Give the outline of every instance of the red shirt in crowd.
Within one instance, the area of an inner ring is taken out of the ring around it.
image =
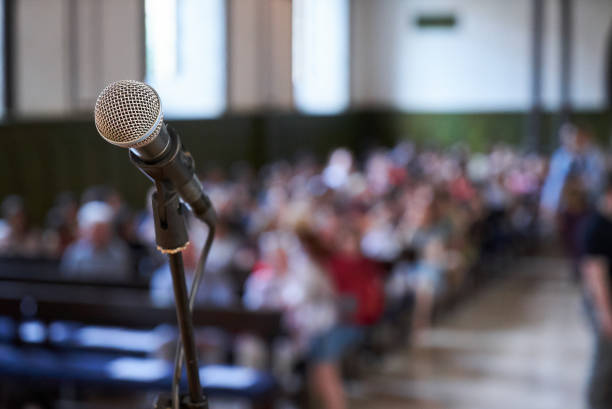
[[[382,275],[382,271],[378,264],[360,255],[352,256],[354,255],[335,254],[330,257],[329,262],[329,271],[337,292],[342,297],[348,296],[353,298],[356,304],[355,312],[353,316],[353,323],[361,325],[370,325],[375,323],[379,319],[383,312],[384,304],[384,299]]]

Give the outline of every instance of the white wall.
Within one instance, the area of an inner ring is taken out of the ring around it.
[[[612,0],[575,0],[575,9],[573,23],[575,28],[573,45],[574,49],[573,62],[573,79],[570,90],[575,105],[582,108],[598,108],[605,104],[605,80],[606,70],[605,63],[607,52],[608,35],[612,27]]]
[[[16,5],[15,85],[16,114],[27,116],[55,116],[69,113],[75,110],[91,110],[99,91],[109,82],[121,79],[141,79],[143,75],[142,7],[140,0],[79,0],[75,2],[75,25],[76,38],[71,39],[75,49],[71,52],[70,26],[71,22],[70,0],[17,0]],[[73,69],[70,62],[73,58],[76,63]]]
[[[529,102],[531,43],[531,0],[351,0],[351,101],[354,106],[382,105],[409,111],[500,111],[527,109]],[[16,0],[15,82],[14,86],[17,113],[31,116],[67,114],[76,109],[85,111],[91,108],[100,89],[110,81],[128,78],[142,79],[144,75],[142,17],[142,0]],[[291,0],[227,0],[230,13],[228,67],[228,110],[249,111],[261,109],[293,109],[291,51]],[[604,69],[605,43],[612,21],[612,0],[574,0],[574,38],[572,94],[574,104],[579,109],[599,109],[604,103]],[[545,106],[554,110],[559,103],[559,0],[546,0],[543,94]],[[426,12],[451,12],[457,16],[458,27],[448,30],[422,30],[415,26],[414,17]],[[70,53],[70,3],[76,4],[76,56]],[[76,59],[76,74],[72,77],[71,58]]]
[[[367,0],[352,0],[352,76],[352,99],[354,105],[383,105],[410,111],[499,111],[528,109],[529,104],[531,49],[531,0],[389,0],[374,2]],[[604,102],[604,64],[606,36],[612,22],[612,0],[575,0],[574,27],[573,79],[571,85],[574,105],[579,109],[601,108]],[[559,15],[558,0],[546,0],[544,47],[544,100],[547,107],[555,109],[559,101]],[[419,29],[414,23],[415,16],[428,13],[447,13],[456,15],[458,25],[452,29]]]
[[[69,62],[67,45],[68,41],[68,12],[66,0],[19,0],[16,6],[16,23],[17,29],[15,51],[15,101],[17,112],[24,114],[34,114],[55,115],[67,112],[69,108]]]
[[[353,65],[353,102],[358,105],[379,104],[412,111],[516,110],[526,106],[529,94],[529,36],[530,0],[514,0],[510,2],[499,0],[391,0],[373,3],[367,0],[354,0],[353,5]],[[457,24],[454,28],[419,28],[414,21],[421,14],[451,14],[456,16]]]
[[[229,109],[236,111],[250,111],[263,108],[290,109],[292,104],[291,67],[291,0],[229,0],[230,23],[229,32],[230,51],[229,56]]]

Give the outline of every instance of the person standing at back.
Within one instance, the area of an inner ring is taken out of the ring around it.
[[[612,407],[612,390],[609,386],[612,381],[612,303],[611,299],[612,261],[612,177],[608,176],[608,180],[598,201],[595,209],[587,221],[582,239],[583,251],[581,265],[587,309],[593,327],[595,345],[591,370],[588,381],[587,391],[588,407],[592,409],[608,409]]]

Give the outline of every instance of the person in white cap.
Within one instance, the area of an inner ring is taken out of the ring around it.
[[[114,211],[108,204],[98,201],[92,201],[82,206],[78,213],[79,239],[67,248],[62,258],[61,266],[63,273],[67,276],[78,278],[98,279],[106,281],[127,280],[131,277],[130,265],[131,266],[129,250],[125,244],[114,235],[112,224]]]

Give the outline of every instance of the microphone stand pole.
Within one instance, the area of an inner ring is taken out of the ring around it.
[[[172,254],[168,254],[169,261],[172,275],[173,286],[176,303],[178,321],[184,350],[190,401],[192,403],[199,403],[204,402],[203,394],[199,376],[199,370],[196,353],[193,331],[193,326],[191,317],[188,307],[188,299],[184,273],[182,252]]]
[[[168,256],[172,278],[177,314],[177,319],[184,351],[187,377],[189,388],[189,394],[180,397],[180,407],[186,409],[208,409],[208,403],[201,386],[193,330],[192,318],[188,306],[188,296],[185,278],[182,252],[188,244],[188,236],[185,221],[185,207],[179,200],[177,193],[170,183],[156,181],[157,192],[153,196],[153,210],[157,245],[159,250]],[[167,396],[163,395],[158,397],[155,407],[157,409],[171,409],[173,400]]]

